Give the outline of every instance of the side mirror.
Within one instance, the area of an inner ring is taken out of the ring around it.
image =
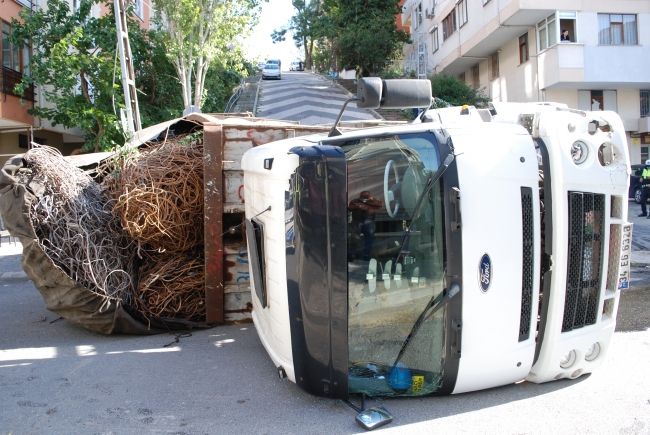
[[[392,414],[382,407],[373,407],[359,413],[355,418],[358,424],[362,426],[365,430],[372,430],[385,425],[391,422],[393,418]]]
[[[392,108],[408,109],[409,108],[427,108],[431,105],[432,95],[431,83],[430,80],[401,79],[383,80],[377,77],[366,77],[358,80],[357,89],[357,98],[361,100],[357,102],[357,107],[365,109]]]
[[[358,80],[357,89],[357,98],[362,100],[357,102],[357,107],[365,109],[377,109],[380,107],[382,95],[382,79],[377,77],[366,77]]]
[[[380,107],[388,109],[395,108],[403,109],[414,108],[427,108],[431,105],[432,97],[431,81],[427,79],[395,79],[393,80],[383,80],[382,99]]]

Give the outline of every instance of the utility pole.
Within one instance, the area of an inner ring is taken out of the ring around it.
[[[129,138],[133,137],[135,132],[141,130],[141,126],[137,96],[135,85],[135,78],[133,66],[132,54],[129,42],[126,17],[126,6],[124,0],[114,0],[114,7],[121,69],[126,109],[124,111],[126,114],[127,127]]]

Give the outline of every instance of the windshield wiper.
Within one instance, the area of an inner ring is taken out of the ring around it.
[[[443,290],[438,296],[433,296],[415,322],[409,334],[402,344],[400,351],[392,367],[396,367],[398,363],[403,356],[409,344],[419,330],[421,325],[443,307],[457,294],[460,292],[460,287],[458,284],[454,283],[446,294]]]
[[[408,253],[403,250],[410,236],[411,226],[419,213],[419,210],[424,199],[431,189],[442,176],[453,161],[455,157],[451,152],[445,159],[442,164],[435,173],[434,176],[429,179],[423,191],[419,196],[413,213],[410,220],[407,225],[405,231],[406,231],[399,250],[398,256],[395,262],[396,265],[400,260],[402,255]]]

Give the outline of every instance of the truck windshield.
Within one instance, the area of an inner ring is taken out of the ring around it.
[[[440,166],[440,157],[435,137],[429,132],[359,140],[338,144],[345,151],[348,171],[348,293],[349,393],[367,393],[371,396],[411,396],[435,393],[442,384],[445,352],[444,327],[445,308],[441,310],[424,322],[396,366],[395,361],[405,340],[418,317],[430,301],[441,294],[444,288],[445,262],[442,190],[439,182],[428,192],[415,217],[416,203],[426,184]],[[399,252],[407,223],[413,218],[410,237],[400,257]]]

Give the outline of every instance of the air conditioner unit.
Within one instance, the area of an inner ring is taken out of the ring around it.
[[[425,10],[425,14],[427,18],[433,18],[435,16],[434,12],[434,8],[426,8]]]

